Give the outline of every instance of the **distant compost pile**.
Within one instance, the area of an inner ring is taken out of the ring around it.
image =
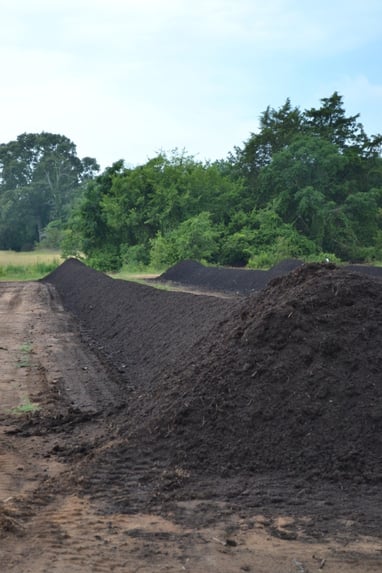
[[[268,271],[262,270],[257,270],[239,269],[219,267],[207,267],[195,261],[189,260],[183,261],[170,268],[155,280],[161,282],[177,283],[207,290],[216,290],[226,292],[234,292],[238,294],[247,294],[263,289],[271,279],[285,274],[302,265],[303,262],[297,259],[288,259],[278,264]]]
[[[265,288],[247,297],[228,301],[211,297],[161,291],[148,287],[111,279],[74,260],[68,260],[45,279],[56,287],[65,305],[80,321],[95,347],[118,373],[126,389],[126,407],[114,417],[119,437],[117,444],[92,455],[90,464],[106,487],[114,463],[130,462],[143,451],[165,467],[177,467],[180,471],[218,475],[246,475],[256,472],[278,472],[307,478],[376,483],[382,481],[382,285],[381,279],[326,264],[299,265],[289,273],[271,279]]]
[[[207,267],[198,262],[190,260],[183,261],[175,265],[166,271],[153,281],[168,283],[177,283],[195,288],[213,291],[233,292],[239,294],[249,294],[261,290],[273,279],[277,277],[282,276],[303,265],[303,261],[296,259],[285,259],[268,270],[255,270],[220,267]],[[382,267],[377,267],[366,265],[358,265],[354,264],[343,267],[346,270],[353,271],[372,276],[382,278]]]

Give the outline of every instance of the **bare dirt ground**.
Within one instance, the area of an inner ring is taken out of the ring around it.
[[[75,319],[64,310],[53,286],[48,283],[0,283],[0,570],[5,573],[158,572],[230,573],[243,571],[261,573],[357,573],[380,572],[382,567],[382,545],[378,517],[381,513],[375,487],[364,486],[358,501],[355,489],[341,495],[341,487],[326,488],[305,498],[309,483],[295,481],[282,494],[275,475],[248,478],[246,491],[235,485],[235,477],[207,476],[193,484],[193,494],[165,497],[175,479],[180,489],[189,476],[183,468],[174,468],[171,475],[155,467],[158,462],[141,452],[138,465],[129,466],[128,451],[118,446],[126,438],[116,431],[116,424],[124,414],[125,396],[118,378],[102,357],[102,347],[96,354],[86,342]],[[142,502],[147,477],[152,467],[160,477],[157,501]],[[112,472],[105,469],[113,453],[123,456],[123,463],[111,463]],[[293,490],[294,504],[285,502]],[[121,491],[130,499],[117,498]]]

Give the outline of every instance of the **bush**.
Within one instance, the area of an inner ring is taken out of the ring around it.
[[[171,266],[180,260],[178,250],[176,246],[176,242],[171,233],[164,237],[161,233],[158,233],[155,239],[151,240],[150,261],[152,266],[158,268]]]
[[[244,228],[240,231],[234,233],[225,237],[222,241],[220,253],[220,261],[222,265],[245,266],[250,259],[253,248],[254,230]]]
[[[170,266],[182,260],[191,259],[199,261],[211,261],[218,250],[218,242],[219,232],[210,220],[210,214],[206,212],[202,212],[197,216],[190,218],[183,222],[175,229],[164,235],[160,233],[151,241],[151,249],[150,254],[151,264],[156,267],[166,266]]]
[[[145,245],[141,244],[130,246],[125,244],[121,245],[120,252],[121,260],[122,264],[128,266],[131,270],[131,268],[135,268],[139,269],[148,265],[150,261],[150,253],[149,248]]]
[[[94,252],[85,261],[87,265],[99,271],[104,272],[118,272],[122,266],[122,262],[119,253],[115,251],[110,250],[108,251],[100,251]]]
[[[269,209],[265,209],[254,214],[253,221],[256,226],[253,237],[253,243],[252,254],[247,265],[251,268],[266,268],[272,266],[285,259],[290,258],[299,258],[303,259],[311,254],[317,255],[320,251],[316,244],[301,233],[296,230],[293,225],[282,222],[276,213]]]

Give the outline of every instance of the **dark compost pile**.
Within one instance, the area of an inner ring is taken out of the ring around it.
[[[231,300],[161,291],[148,287],[111,279],[73,260],[68,260],[45,279],[56,287],[65,305],[81,322],[96,347],[120,375],[121,383],[125,385],[127,406],[115,419],[119,437],[118,443],[90,461],[107,484],[114,461],[134,457],[134,451],[145,451],[160,463],[186,471],[220,476],[258,472],[279,472],[307,478],[379,483],[382,479],[382,283],[378,278],[328,265],[302,265],[284,276],[272,279],[264,289],[243,299]]]
[[[156,384],[160,372],[184,361],[185,356],[195,343],[208,334],[214,324],[220,322],[234,303],[216,298],[197,297],[186,293],[165,291],[123,280],[116,280],[104,274],[91,269],[75,259],[69,259],[45,279],[56,287],[66,308],[82,323],[83,329],[90,337],[89,342],[97,348],[125,380],[128,390],[136,386],[139,390],[150,385],[153,379]]]
[[[166,271],[156,279],[154,281],[162,282],[177,283],[199,289],[214,291],[233,292],[239,294],[249,294],[261,290],[273,279],[277,277],[282,276],[303,265],[303,261],[296,259],[286,259],[277,264],[267,271],[265,270],[256,270],[240,269],[221,267],[207,267],[198,262],[190,260],[183,261],[175,265]],[[371,276],[382,278],[382,267],[376,267],[365,265],[348,265],[342,268],[350,271],[354,271]]]
[[[180,284],[212,291],[215,290],[226,292],[234,292],[240,294],[248,294],[263,289],[271,279],[285,274],[302,265],[303,262],[297,259],[288,259],[278,264],[268,271],[262,270],[252,270],[217,267],[207,267],[198,262],[190,260],[183,261],[173,266],[155,280],[161,282],[180,283]]]

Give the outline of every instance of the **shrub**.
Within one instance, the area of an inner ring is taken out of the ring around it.
[[[121,257],[118,252],[111,250],[101,251],[93,252],[91,256],[86,259],[86,264],[91,267],[102,272],[115,272],[119,271],[122,265]]]

